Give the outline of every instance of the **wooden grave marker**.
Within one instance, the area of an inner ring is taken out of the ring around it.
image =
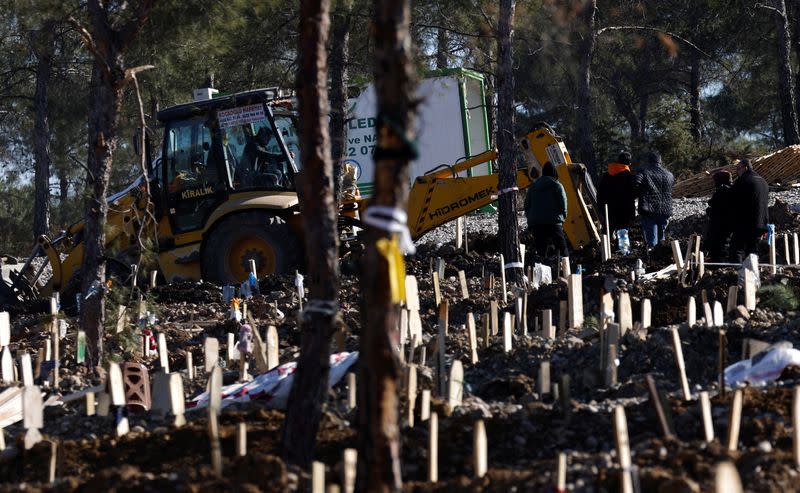
[[[97,416],[104,417],[108,417],[111,404],[111,395],[107,392],[100,392],[97,397],[97,405],[96,412]]]
[[[428,463],[428,482],[438,482],[438,414],[435,412],[431,412],[429,418],[429,440]]]
[[[440,281],[438,272],[434,271],[432,274],[432,281],[434,289],[435,300],[436,306],[440,305],[442,301],[440,285]]]
[[[186,423],[185,416],[185,397],[182,376],[178,373],[171,373],[169,376],[169,390],[170,410],[174,418],[173,424],[177,427],[181,427]]]
[[[684,400],[691,400],[691,394],[685,368],[685,364],[682,349],[680,336],[676,327],[671,328],[672,342],[676,364],[679,374],[682,392]]]
[[[545,339],[555,339],[556,335],[555,327],[552,322],[552,309],[546,309],[542,311],[542,334]]]
[[[756,306],[756,287],[755,283],[756,275],[751,269],[745,267],[744,274],[744,294],[745,308],[749,311],[755,310]]]
[[[689,296],[687,304],[687,311],[686,309],[687,317],[687,325],[691,328],[695,326],[697,321],[696,312],[696,302],[694,296]]]
[[[321,462],[317,461],[313,461],[312,468],[311,493],[325,493],[325,464]]]
[[[625,292],[621,292],[619,296],[618,311],[618,322],[620,326],[621,335],[624,336],[628,330],[633,329],[633,322],[631,302],[629,293]]]
[[[541,361],[539,367],[539,372],[537,380],[537,390],[539,395],[539,399],[543,400],[545,395],[550,394],[551,381],[550,372],[550,361]]]
[[[461,250],[463,246],[463,239],[465,226],[464,221],[464,216],[461,216],[456,219],[455,228],[456,233],[455,236],[455,244],[456,250]]]
[[[620,464],[620,485],[620,493],[633,493],[633,485],[630,471],[632,463],[630,449],[630,444],[628,434],[626,415],[623,406],[617,405],[614,410],[614,428],[617,453],[618,460]]]
[[[789,242],[789,237],[788,233],[783,235],[784,241],[784,255],[786,266],[791,265],[791,258]]]
[[[491,335],[494,336],[498,335],[499,327],[499,321],[498,310],[499,312],[498,304],[496,300],[492,300],[490,303],[490,313],[491,331]]]
[[[31,385],[27,385],[23,387],[22,396],[23,427],[27,430],[24,437],[24,444],[25,450],[29,450],[40,441],[42,440],[42,436],[39,430],[43,427],[43,400],[42,393],[38,386]]]
[[[243,457],[247,455],[247,430],[245,422],[240,422],[236,424],[235,435],[235,455],[238,457]]]
[[[22,378],[22,383],[25,387],[34,385],[33,371],[31,362],[31,358],[30,353],[24,352],[20,355],[19,360],[20,374]]]
[[[507,296],[508,294],[507,289],[506,278],[505,265],[504,258],[502,254],[500,254],[499,259],[500,264],[501,278],[502,299],[504,305],[508,303]]]
[[[717,465],[715,469],[715,493],[742,493],[743,491],[741,480],[735,466],[732,462],[726,461]]]
[[[797,233],[793,233],[793,244],[794,262],[793,260],[794,265],[800,265],[800,239]]]
[[[482,323],[482,333],[483,347],[488,348],[490,344],[491,330],[490,325],[490,317],[488,313],[481,315]]]
[[[195,375],[193,361],[193,357],[191,352],[187,350],[185,353],[186,368],[187,378],[190,382],[194,380]]]
[[[448,403],[451,409],[454,409],[462,404],[464,381],[464,374],[463,365],[460,360],[456,359],[453,362],[450,369],[448,383],[448,391],[447,395]]]
[[[431,392],[428,388],[421,391],[420,414],[420,420],[424,422],[428,420],[430,416],[430,412]]]
[[[169,365],[168,352],[165,335],[163,332],[159,332],[158,337],[158,341],[159,363],[164,373],[169,373]]]
[[[0,347],[7,347],[10,343],[10,337],[11,333],[10,326],[10,317],[9,312],[0,312]]]
[[[572,329],[580,328],[583,324],[583,292],[581,276],[580,274],[571,274],[567,280],[567,298],[569,301],[569,328]]]
[[[651,327],[651,317],[652,312],[651,303],[650,299],[646,298],[642,300],[641,309],[641,323],[643,329],[647,329]]]
[[[266,355],[267,371],[271,370],[279,365],[279,340],[277,330],[273,325],[268,325],[266,333]]]
[[[344,450],[343,457],[343,468],[342,487],[344,493],[354,493],[356,484],[357,466],[357,450],[352,448],[348,448]]]
[[[714,318],[713,311],[709,302],[704,302],[703,305],[705,324],[709,328],[714,326]]]
[[[215,338],[211,337],[207,337],[204,342],[204,369],[206,373],[211,372],[217,365],[219,358],[219,341]]]
[[[414,427],[414,415],[417,392],[417,370],[415,365],[409,364],[406,368],[406,380],[407,408],[406,422],[409,427]]]
[[[570,261],[569,257],[561,257],[559,262],[560,274],[562,278],[569,279],[570,274],[571,276],[572,274],[570,265]]]
[[[119,365],[114,362],[109,363],[108,376],[108,392],[111,398],[111,404],[115,406],[124,406],[126,402],[124,388],[123,376]]]
[[[503,329],[503,344],[504,352],[507,353],[511,351],[512,347],[512,331],[511,314],[507,312],[504,312]]]
[[[96,397],[94,392],[87,392],[85,395],[86,416],[92,416],[96,414]]]
[[[516,333],[521,336],[525,336],[528,334],[523,329],[523,300],[521,296],[518,296],[515,301],[515,306],[514,304],[515,311]]]
[[[486,473],[488,468],[487,449],[487,439],[484,421],[480,419],[475,421],[474,425],[473,436],[474,469],[475,477],[482,478]]]
[[[559,300],[559,314],[558,329],[563,335],[567,328],[568,322],[567,318],[568,304],[567,300]]]
[[[738,295],[739,289],[738,285],[734,285],[729,287],[728,293],[726,310],[726,314],[729,314],[735,311],[738,304]]]
[[[222,372],[220,366],[216,365],[210,370],[208,385],[209,399],[207,411],[208,423],[208,431],[210,443],[210,452],[213,471],[219,477],[222,473],[222,456],[219,429],[218,416],[221,411],[221,400]]]
[[[0,376],[2,376],[2,381],[6,383],[13,383],[15,380],[14,368],[14,364],[13,359],[11,355],[10,347],[6,346],[2,348],[2,352],[0,355]]]
[[[355,409],[357,405],[357,385],[356,374],[353,372],[347,372],[347,383],[348,397],[347,404],[349,409]]]
[[[437,365],[438,385],[439,395],[443,397],[446,393],[446,350],[447,316],[447,300],[444,300],[440,308],[439,322],[437,328]]]
[[[468,312],[466,322],[470,347],[470,354],[471,364],[474,365],[478,363],[478,357],[477,348],[478,346],[477,341],[476,326],[474,316],[472,312]]]
[[[773,234],[770,239],[769,244],[769,251],[770,273],[773,275],[777,274],[777,263],[776,240],[776,235]]]
[[[671,424],[668,419],[664,408],[664,404],[661,398],[661,395],[657,387],[655,380],[652,375],[648,373],[646,376],[646,382],[650,400],[653,406],[664,438],[670,438],[674,437],[674,433]]]
[[[155,415],[164,416],[168,414],[171,408],[170,383],[170,375],[162,371],[156,371],[152,377],[152,399],[151,410]]]
[[[469,295],[467,283],[465,273],[463,270],[459,270],[458,273],[459,282],[461,291],[461,295],[462,299],[468,299]]]
[[[722,305],[719,301],[715,301],[713,308],[713,316],[712,314],[713,322],[713,327],[722,327],[724,324],[724,315]]]
[[[566,488],[567,459],[567,454],[562,452],[558,454],[557,478],[556,493],[566,493],[567,489]]]
[[[741,389],[735,390],[730,410],[728,424],[728,434],[726,442],[727,450],[730,451],[736,451],[738,448],[739,434],[740,430],[742,409],[743,393]]]
[[[422,341],[422,324],[420,314],[420,306],[418,290],[418,284],[415,276],[411,275],[407,275],[405,279],[406,295],[406,306],[408,310],[408,337],[413,343],[416,336],[418,341]]]
[[[699,401],[701,410],[702,422],[703,420],[704,437],[706,442],[711,443],[714,439],[714,433],[710,399],[707,391],[703,391],[699,393]]]

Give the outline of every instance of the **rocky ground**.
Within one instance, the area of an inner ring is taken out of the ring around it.
[[[477,364],[471,364],[467,332],[460,328],[471,311],[479,320],[500,291],[494,215],[478,215],[468,218],[470,253],[454,250],[450,225],[424,236],[406,269],[418,278],[424,341],[431,356],[438,320],[430,272],[431,260],[441,256],[447,264],[442,284],[443,296],[450,299],[447,363],[458,359],[465,365],[465,402],[454,410],[435,396],[431,407],[439,413],[439,483],[427,483],[428,425],[418,419],[415,428],[402,427],[403,478],[405,491],[554,491],[557,453],[568,454],[567,490],[592,492],[619,491],[619,470],[610,412],[618,405],[625,405],[638,492],[712,492],[714,466],[722,460],[734,461],[747,491],[773,492],[794,490],[798,479],[792,456],[791,391],[799,374],[791,370],[765,389],[747,388],[744,394],[743,421],[738,451],[728,452],[724,446],[732,391],[719,396],[717,381],[719,330],[685,324],[686,301],[690,295],[726,302],[728,287],[738,280],[734,269],[711,269],[703,279],[689,287],[680,287],[675,277],[646,282],[629,280],[636,257],[617,257],[601,266],[590,252],[575,252],[572,265],[582,264],[585,328],[559,332],[556,340],[547,340],[533,330],[542,309],[554,309],[554,323],[558,323],[558,302],[567,296],[560,282],[530,292],[527,315],[530,335],[515,334],[512,352],[504,353],[501,335],[480,344]],[[118,439],[114,433],[114,417],[86,417],[83,399],[45,408],[43,435],[58,444],[57,482],[47,484],[51,447],[46,441],[25,452],[21,422],[5,428],[6,450],[0,454],[0,491],[309,491],[309,473],[286,465],[279,457],[283,413],[258,402],[227,407],[220,418],[224,474],[218,478],[211,472],[205,412],[187,413],[188,425],[178,428],[151,413],[129,414],[131,432]],[[147,296],[159,318],[158,329],[166,335],[173,372],[185,368],[185,352],[191,352],[196,366],[202,366],[204,337],[218,337],[224,356],[227,332],[239,333],[236,323],[229,321],[220,288],[209,284],[183,283],[155,288]],[[629,332],[620,344],[618,383],[606,388],[599,373],[601,348],[596,326],[601,288],[630,293],[635,321],[643,298],[652,300],[653,328]],[[281,363],[297,358],[300,342],[295,319],[298,303],[293,276],[274,276],[260,281],[260,293],[247,304],[262,334],[270,323],[278,328]],[[799,343],[800,313],[762,305],[747,317],[728,317],[724,355],[728,363],[741,359],[743,338]],[[345,380],[332,389],[323,417],[316,458],[326,464],[329,483],[340,482],[343,449],[356,446],[355,412],[347,408]],[[345,342],[346,350],[358,350],[360,329],[357,246],[345,254],[342,302],[344,320],[349,329]],[[75,361],[75,323],[73,319],[63,343],[61,394],[67,395],[99,382]],[[22,312],[13,313],[11,350],[35,352],[44,339],[41,315]],[[648,373],[667,394],[676,437],[663,438],[644,381]],[[682,240],[701,224],[705,204],[695,199],[680,201],[673,234]],[[472,462],[473,424],[480,417],[486,422],[489,472],[482,478],[474,478]],[[551,361],[551,382],[570,376],[569,398],[538,394],[538,372],[541,361]],[[678,327],[693,401],[682,400],[669,328]],[[702,389],[710,392],[716,440],[705,444],[696,393]],[[234,455],[235,425],[243,420],[248,426],[248,456],[239,458]],[[774,276],[763,274],[762,283],[797,287],[800,271],[787,269]],[[113,339],[110,352],[126,360],[142,361],[124,338]],[[667,247],[657,249],[647,261],[648,273],[672,262]],[[435,388],[434,359],[418,371],[420,389]],[[205,390],[205,376],[183,383],[189,398]],[[789,209],[778,230],[799,232],[798,218]],[[461,300],[457,271],[465,270],[471,298]],[[483,278],[493,272],[497,280],[493,295],[488,292]],[[784,192],[789,205],[800,202],[796,192]],[[143,361],[153,371],[158,367],[157,359]],[[237,377],[229,368],[225,374],[226,384]]]

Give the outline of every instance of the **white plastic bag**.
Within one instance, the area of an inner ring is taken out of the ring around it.
[[[748,383],[755,386],[762,386],[777,379],[786,367],[791,366],[800,366],[800,350],[792,348],[781,347],[777,347],[770,350],[765,354],[759,357],[757,362],[753,363],[752,359],[743,360],[729,366],[725,370],[725,378],[726,384],[734,386],[740,383]]]
[[[293,361],[274,368],[268,372],[257,376],[252,381],[233,384],[222,387],[222,394],[221,407],[223,408],[233,403],[240,402],[248,402],[254,400],[264,400],[269,408],[285,410],[296,370],[297,363]],[[358,352],[341,352],[330,355],[329,385],[333,387],[346,374],[348,369],[358,360]],[[209,401],[209,395],[207,391],[202,393],[187,403],[187,409],[196,409],[206,407]]]
[[[542,264],[536,263],[533,270],[533,279],[532,281],[534,289],[538,289],[540,286],[547,285],[552,283],[552,271],[550,267]]]

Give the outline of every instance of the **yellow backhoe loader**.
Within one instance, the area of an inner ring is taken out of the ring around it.
[[[292,272],[302,260],[300,209],[295,184],[299,160],[292,103],[276,89],[262,89],[213,98],[210,92],[190,103],[167,108],[157,114],[163,136],[157,159],[150,160],[150,149],[139,150],[147,155],[152,202],[147,200],[143,178],[109,199],[106,268],[110,275],[125,281],[144,250],[152,249],[161,282],[202,279],[221,284],[239,283],[248,277],[250,261],[255,262],[258,276]],[[464,176],[467,169],[498,157],[493,150],[452,165],[441,166],[415,179],[409,196],[408,221],[414,240],[434,228],[495,201],[497,192],[497,175]],[[56,238],[41,236],[28,260],[4,268],[4,282],[0,282],[0,305],[59,294],[63,304],[72,305],[80,288],[84,222],[77,222]],[[598,240],[593,189],[580,165],[573,165],[561,140],[545,125],[528,134],[521,142],[528,155],[528,169],[522,168],[516,172],[520,190],[526,188],[545,160],[556,164],[570,204],[565,232],[575,249]],[[343,217],[351,224],[359,224],[352,212],[370,207],[368,199],[343,206]],[[157,243],[142,241],[155,235]]]

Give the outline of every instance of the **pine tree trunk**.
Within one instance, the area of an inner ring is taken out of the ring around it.
[[[330,0],[301,0],[300,17],[299,64],[297,78],[300,130],[300,151],[302,158],[302,184],[304,200],[302,207],[310,296],[302,322],[300,357],[287,409],[283,440],[287,461],[303,468],[309,467],[314,457],[315,443],[321,417],[322,405],[327,396],[331,340],[336,327],[338,293],[339,289],[337,214],[334,196],[334,183],[328,129],[328,106],[326,44],[328,35]]]
[[[577,113],[577,135],[580,160],[587,168],[592,176],[597,177],[598,173],[593,144],[593,116],[591,100],[591,66],[596,42],[595,17],[597,6],[597,0],[587,0],[582,14],[585,24],[585,31],[583,40],[580,45],[580,64],[578,84]]]
[[[514,122],[514,106],[513,102],[514,90],[512,42],[515,6],[516,0],[500,0],[500,6],[497,35],[498,51],[497,75],[498,105],[497,120],[498,124],[497,137],[499,156],[498,212],[500,249],[507,264],[520,263],[518,225],[516,199],[517,194],[512,191],[517,186],[516,177],[516,144]],[[521,280],[523,269],[519,267],[506,269],[506,277],[508,281],[514,283]]]
[[[392,244],[393,234],[374,227],[368,227],[362,261],[362,332],[358,410],[359,414],[359,490],[374,492],[399,491],[402,485],[400,462],[400,438],[398,392],[399,362],[394,349],[400,343],[397,328],[399,307],[391,292],[391,279],[398,272],[390,269],[388,258],[379,249],[379,242]],[[409,0],[397,0],[390,2],[375,0],[373,26],[375,67],[374,72],[378,111],[376,132],[378,141],[375,153],[375,187],[373,205],[406,210],[409,187],[409,162],[415,155],[412,145],[415,110],[414,96],[416,81],[411,49]]]
[[[69,192],[69,186],[68,169],[64,164],[60,164],[57,168],[59,187],[59,229],[65,229],[69,223],[70,218],[67,205]]]
[[[105,230],[108,208],[106,198],[113,160],[113,154],[117,146],[117,137],[122,91],[115,89],[116,83],[105,78],[99,61],[95,61],[90,85],[89,120],[88,128],[89,142],[87,160],[89,193],[86,201],[83,261],[82,266],[82,293],[80,305],[81,325],[87,336],[87,363],[90,368],[101,363],[103,348],[104,309],[105,307],[103,290],[106,280],[106,266],[104,260],[106,234]]]
[[[795,98],[792,77],[791,56],[789,24],[784,0],[775,0],[775,7],[778,11],[775,16],[777,35],[778,77],[778,89],[783,129],[784,144],[788,146],[800,143],[800,135],[798,131],[798,119],[795,104]]]
[[[436,61],[436,69],[443,69],[448,68],[449,53],[448,48],[448,34],[446,30],[440,26],[437,30]]]
[[[119,122],[123,92],[126,83],[125,66],[125,53],[147,19],[156,0],[145,0],[124,3],[120,6],[101,2],[97,0],[88,0],[86,4],[90,25],[83,42],[91,45],[91,51],[94,55],[90,91],[88,114],[87,194],[84,222],[80,323],[87,336],[87,364],[90,368],[102,364],[105,313],[104,292],[106,279],[105,248],[105,231],[108,210],[107,194],[114,153],[117,147]],[[130,14],[127,21],[118,27],[111,20],[112,10],[114,15]]]
[[[690,91],[690,109],[691,131],[692,138],[696,142],[700,142],[702,138],[702,126],[703,126],[700,102],[700,87],[701,65],[701,56],[698,50],[693,48],[691,58]]]
[[[41,235],[47,234],[50,226],[50,195],[49,186],[51,161],[49,148],[50,134],[48,115],[48,91],[52,70],[52,59],[54,51],[54,25],[49,22],[43,25],[32,41],[36,48],[37,63],[35,89],[33,103],[35,117],[33,134],[34,174],[34,220],[33,227],[34,239]]]
[[[335,198],[337,206],[341,201],[342,175],[342,166],[347,154],[347,130],[346,126],[347,106],[347,95],[350,29],[352,20],[352,7],[351,0],[337,0],[333,15],[332,37],[330,44],[330,73],[331,85],[330,104],[331,156],[333,163],[333,176],[335,187]]]

